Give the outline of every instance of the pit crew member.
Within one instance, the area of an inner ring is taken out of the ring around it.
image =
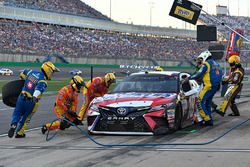
[[[43,126],[41,130],[44,135],[48,129],[51,130],[58,129],[63,130],[70,127],[70,123],[64,120],[62,120],[62,116],[76,125],[82,125],[82,123],[78,118],[77,112],[78,100],[78,93],[79,95],[81,89],[84,84],[83,78],[78,75],[75,75],[70,81],[69,85],[62,87],[59,91],[56,97],[56,102],[54,107],[54,111],[56,115],[60,120],[61,121],[56,121],[52,123],[53,124],[48,123],[44,125]]]
[[[103,77],[97,77],[92,79],[92,83],[91,80],[87,82],[86,86],[85,86],[83,91],[83,95],[85,95],[85,101],[80,110],[79,114],[80,120],[82,120],[84,119],[85,113],[90,103],[95,97],[99,97],[103,96],[108,93],[108,90],[111,84],[116,82],[116,78],[114,73],[108,73]]]
[[[203,121],[199,123],[202,125],[208,126],[212,126],[213,122],[211,114],[211,105],[212,99],[215,94],[219,89],[222,76],[222,72],[218,63],[216,63],[212,57],[212,55],[208,50],[203,52],[198,56],[198,59],[202,59],[203,63],[201,67],[198,72],[190,77],[188,78],[197,80],[200,78],[202,78],[203,87],[200,93],[199,92],[198,103],[200,103],[202,108],[198,108],[200,114],[203,119]]]
[[[228,62],[230,66],[230,71],[229,76],[225,77],[226,78],[224,82],[229,84],[226,92],[224,96],[224,99],[221,105],[220,106],[220,110],[217,112],[222,116],[224,116],[228,106],[229,104],[232,111],[232,113],[228,115],[231,116],[240,116],[240,114],[236,104],[235,101],[237,95],[241,90],[243,85],[242,83],[244,76],[244,69],[241,64],[240,61],[240,57],[235,55],[232,55],[228,60]]]
[[[26,137],[24,132],[27,126],[27,125],[30,121],[32,116],[36,111],[38,106],[38,102],[40,99],[44,91],[46,90],[47,86],[47,80],[51,80],[52,74],[59,71],[52,62],[48,61],[48,62],[43,63],[41,67],[41,71],[36,71],[27,69],[23,71],[20,75],[20,76],[24,81],[25,79],[24,85],[20,94],[17,101],[15,110],[14,111],[12,117],[11,126],[8,132],[8,137],[11,138],[13,137],[15,132],[16,132],[15,138],[22,138]]]

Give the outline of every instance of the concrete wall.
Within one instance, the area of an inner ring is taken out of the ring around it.
[[[137,58],[135,57],[134,59],[128,58],[116,58],[118,59],[112,58],[100,58],[102,57],[94,58],[87,57],[77,58],[71,58],[67,57],[66,59],[71,63],[78,64],[118,64],[116,65],[124,64],[143,65],[157,65],[150,59],[143,59]],[[38,59],[42,62],[45,58],[45,56],[36,55],[16,54],[8,54],[0,53],[0,62],[35,62],[37,58]],[[162,66],[171,66],[176,65],[180,62],[179,61],[173,60],[167,60],[163,61],[156,61]],[[56,58],[53,58],[52,60],[53,62],[57,62],[60,60],[56,60]]]

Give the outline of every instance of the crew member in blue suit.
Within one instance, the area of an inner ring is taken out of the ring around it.
[[[204,51],[196,58],[198,59],[202,59],[202,65],[198,72],[191,76],[189,79],[193,79],[197,80],[201,78],[203,83],[203,88],[199,94],[198,101],[197,103],[201,103],[200,104],[198,108],[200,114],[204,121],[200,122],[203,125],[208,126],[212,126],[213,122],[211,114],[211,105],[213,97],[218,90],[220,89],[220,85],[222,77],[222,72],[220,67],[218,63],[212,58],[212,54],[208,51]]]
[[[45,80],[50,80],[52,76],[53,73],[59,71],[52,62],[49,61],[42,64],[40,72],[27,69],[23,71],[20,75],[23,80],[25,80],[24,85],[20,94],[17,100],[16,107],[13,113],[12,117],[11,126],[8,132],[8,137],[11,138],[14,136],[15,130],[16,132],[15,138],[22,138],[26,137],[24,132],[33,114],[35,113],[38,106],[38,102],[46,88],[47,88],[47,81]]]

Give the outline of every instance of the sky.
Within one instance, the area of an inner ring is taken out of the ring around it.
[[[175,0],[81,0],[92,7],[96,9],[105,15],[112,18],[115,21],[122,23],[132,23],[138,25],[149,25],[163,27],[183,28],[192,29],[196,27],[188,23],[185,24],[184,22],[173,17],[169,16],[169,12],[174,1]],[[204,10],[210,14],[216,14],[216,5],[229,6],[230,15],[241,16],[250,16],[250,0],[191,0],[191,1],[202,5]],[[109,7],[111,3],[111,8]]]

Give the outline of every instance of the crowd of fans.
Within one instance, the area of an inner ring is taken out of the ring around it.
[[[176,38],[171,38],[151,36],[144,36],[137,34],[127,34],[123,33],[99,30],[52,25],[10,20],[0,19],[0,37],[1,35],[0,47],[2,51],[9,51],[34,54],[42,54],[40,55],[58,53],[67,56],[79,57],[84,56],[88,57],[92,56],[99,57],[109,57],[113,58],[120,57],[137,57],[148,58],[150,57],[166,59],[166,58],[175,59],[186,57],[189,58],[198,54],[209,46],[207,42],[196,42],[195,40]]]
[[[249,38],[250,36],[250,17],[238,16],[220,15],[217,16],[213,15],[212,17],[208,15],[201,14],[199,18],[202,22],[208,25],[216,25],[218,31],[222,32],[225,38],[228,39],[229,35],[231,31],[232,30],[230,30],[224,26],[220,24],[215,22],[212,18],[213,17],[214,17],[221,21],[227,25],[233,28],[233,29],[237,29],[238,28],[244,31],[244,35]]]
[[[65,56],[82,57],[96,57],[119,58],[123,57],[134,58],[132,57],[141,58],[172,59],[176,59],[191,58],[196,56],[203,50],[208,48],[210,42],[198,42],[194,39],[174,38],[154,36],[143,36],[140,34],[128,34],[110,31],[92,29],[88,29],[45,24],[17,21],[12,20],[0,19],[0,34],[1,38],[0,45],[0,51],[5,52],[36,54],[44,55],[47,54],[60,54]],[[249,50],[249,45],[243,45],[243,50]],[[243,58],[250,53],[248,52],[242,52]]]
[[[110,20],[110,19],[102,14],[98,11],[92,8],[86,4],[79,0],[0,0],[4,5],[17,7],[33,9],[39,10],[43,10],[48,11],[61,13],[68,14],[78,15],[86,17],[90,17],[99,19]]]

